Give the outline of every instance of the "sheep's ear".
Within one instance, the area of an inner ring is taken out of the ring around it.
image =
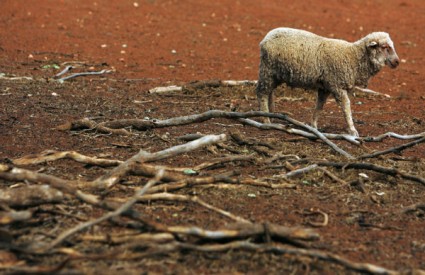
[[[366,46],[373,48],[377,46],[379,44],[375,41],[373,41],[369,42],[370,43]]]

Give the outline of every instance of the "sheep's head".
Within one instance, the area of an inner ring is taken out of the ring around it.
[[[362,39],[365,43],[369,56],[370,60],[376,67],[380,68],[386,65],[391,68],[395,68],[399,65],[400,61],[397,55],[395,50],[394,45],[388,33],[382,32],[375,32],[368,35]]]

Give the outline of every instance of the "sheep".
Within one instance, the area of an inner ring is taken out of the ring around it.
[[[389,34],[384,32],[374,32],[353,43],[342,40],[322,37],[307,31],[288,28],[278,28],[270,31],[260,43],[260,55],[259,78],[256,88],[260,111],[269,112],[274,112],[273,92],[275,88],[283,83],[290,87],[295,87],[313,90],[317,90],[317,99],[312,118],[312,126],[316,128],[319,116],[328,97],[331,93],[342,109],[348,128],[349,134],[359,137],[358,132],[354,126],[348,93],[352,93],[354,88],[366,88],[370,78],[376,74],[386,65],[392,68],[396,68],[400,62]],[[269,118],[265,118],[264,123],[270,123]]]

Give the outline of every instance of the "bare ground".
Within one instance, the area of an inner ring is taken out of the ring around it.
[[[363,137],[379,135],[390,131],[402,134],[418,134],[424,131],[423,61],[425,52],[418,46],[423,42],[424,4],[420,1],[329,1],[318,6],[311,1],[260,4],[254,1],[201,3],[188,1],[139,1],[137,7],[132,2],[41,1],[37,2],[3,1],[0,24],[0,70],[7,78],[0,79],[0,157],[5,168],[18,167],[68,180],[73,184],[93,181],[111,169],[64,159],[33,165],[14,165],[13,161],[31,154],[39,154],[46,150],[75,151],[88,156],[125,161],[142,149],[152,153],[187,142],[178,138],[188,134],[239,134],[244,140],[265,143],[270,146],[237,143],[233,139],[151,164],[192,168],[202,163],[228,156],[254,156],[250,161],[235,161],[215,166],[188,177],[197,178],[235,172],[230,178],[240,183],[222,181],[178,189],[170,193],[197,197],[210,204],[256,224],[273,224],[293,228],[313,228],[321,237],[312,241],[268,239],[267,232],[247,239],[254,244],[285,247],[286,253],[257,248],[250,251],[241,247],[204,252],[188,247],[172,247],[175,242],[203,247],[225,245],[236,238],[218,241],[174,233],[172,242],[159,243],[130,239],[118,245],[112,238],[141,233],[170,232],[150,226],[148,221],[167,226],[195,226],[211,230],[222,229],[235,222],[196,203],[160,200],[137,204],[133,207],[147,223],[135,224],[134,219],[122,218],[98,224],[71,236],[48,252],[37,254],[32,249],[52,241],[69,228],[104,215],[108,211],[68,195],[56,203],[22,207],[2,203],[1,256],[0,268],[8,272],[114,273],[302,273],[325,274],[362,272],[358,268],[327,258],[302,253],[301,247],[328,255],[338,255],[352,263],[369,263],[402,273],[425,268],[425,245],[423,200],[425,189],[423,183],[403,178],[403,173],[425,178],[425,151],[422,143],[402,151],[362,160],[348,160],[320,141],[307,139],[275,130],[261,130],[230,119],[219,118],[187,125],[139,130],[129,127],[130,135],[110,134],[91,129],[71,129],[61,126],[88,117],[98,123],[120,119],[165,119],[216,110],[245,112],[258,109],[253,86],[188,88],[180,92],[159,94],[147,92],[152,87],[185,84],[195,80],[228,79],[256,79],[258,59],[258,43],[269,29],[279,26],[288,26],[309,29],[323,35],[355,40],[371,31],[379,30],[388,31],[395,42],[397,51],[403,62],[397,70],[384,70],[371,81],[370,88],[389,94],[391,98],[357,95],[352,100],[356,126]],[[308,91],[292,90],[281,87],[278,92],[277,111],[288,112],[299,121],[309,122],[315,95]],[[133,196],[136,189],[146,184],[150,177],[129,175],[107,191],[99,192],[78,184],[83,192],[99,195],[100,199],[122,202]],[[280,177],[291,171],[324,161],[343,163],[360,162],[398,170],[396,175],[364,169],[338,168],[315,169],[300,176],[288,179]],[[338,139],[335,144],[356,157],[413,141],[388,138],[380,142],[364,142],[360,147]],[[326,107],[320,130],[329,133],[343,133],[345,125],[340,111],[332,100]],[[66,65],[77,65],[74,71],[115,70],[109,74],[76,78],[60,84],[51,78]],[[1,192],[43,182],[7,179],[2,171]],[[21,221],[7,220],[12,209],[31,212],[30,218]],[[287,156],[271,162],[266,162],[278,154]],[[266,182],[270,186],[258,186],[247,182]],[[89,236],[103,236],[105,240],[89,240]],[[15,76],[28,76],[32,79],[9,79]],[[419,207],[410,211],[404,211],[415,203]],[[325,216],[329,223],[319,226]]]

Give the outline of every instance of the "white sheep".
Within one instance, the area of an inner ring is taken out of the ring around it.
[[[354,126],[351,112],[350,101],[348,95],[355,87],[366,88],[369,79],[380,71],[386,64],[393,69],[399,65],[399,60],[392,41],[386,32],[374,32],[353,43],[342,40],[322,37],[303,30],[287,28],[278,28],[269,32],[260,43],[260,54],[259,79],[256,89],[257,96],[261,111],[270,112],[274,111],[273,92],[278,85],[285,83],[290,87],[296,87],[308,89],[313,89],[318,91],[316,106],[313,112],[312,125],[317,129],[317,120],[329,95],[333,95],[336,101],[341,107],[348,125],[348,132],[352,135],[359,136]],[[264,122],[271,122],[267,117]]]

